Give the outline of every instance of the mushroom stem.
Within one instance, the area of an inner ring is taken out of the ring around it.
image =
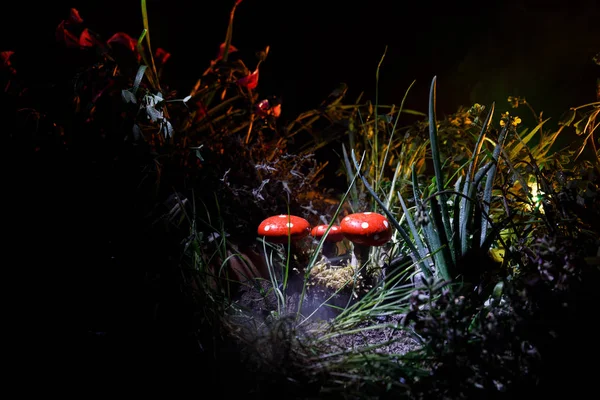
[[[325,241],[322,246],[322,254],[325,258],[330,259],[337,256],[338,253],[337,248],[337,244],[333,242],[331,242]]]
[[[365,263],[369,261],[369,254],[370,246],[354,243],[354,249],[352,253],[352,258],[351,263],[357,268],[361,268]]]
[[[323,257],[327,260],[331,258],[336,257],[338,253],[337,244],[335,244],[343,239],[343,235],[339,226],[335,225],[329,227],[329,225],[322,224],[316,226],[311,230],[311,234],[315,239],[316,242],[320,241],[323,236],[328,230],[330,228],[329,232],[327,236],[323,241],[321,248],[321,253]]]

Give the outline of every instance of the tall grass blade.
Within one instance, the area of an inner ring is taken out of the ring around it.
[[[444,245],[448,246],[452,235],[449,215],[447,207],[447,196],[444,192],[444,177],[442,171],[438,141],[438,137],[436,111],[436,83],[437,77],[434,76],[430,87],[429,108],[429,129],[430,143],[435,176],[436,178],[437,189],[439,193],[437,200],[439,203],[439,209],[441,216],[442,226],[437,226],[440,242]],[[450,268],[456,260],[446,260]],[[454,257],[452,250],[450,254]]]
[[[146,0],[141,0],[142,15],[143,21],[143,27],[145,31],[145,36],[146,42],[148,49],[148,54],[150,61],[152,79],[150,80],[154,83],[156,90],[161,91],[158,79],[158,75],[153,55],[150,38],[149,22],[148,17],[147,9]],[[143,52],[141,54],[145,55]]]
[[[550,118],[547,118],[539,123],[530,133],[525,136],[526,137],[521,138],[520,135],[516,135],[520,142],[511,149],[509,156],[509,159],[514,160],[523,147],[527,145],[531,140],[534,136]]]
[[[492,103],[490,110],[484,122],[474,149],[471,162],[469,166],[462,193],[467,197],[471,199],[475,199],[475,193],[478,185],[474,185],[475,173],[477,167],[479,155],[488,129],[492,119],[495,108],[495,103]],[[471,242],[470,236],[472,228],[472,211],[474,204],[463,197],[460,201],[461,206],[459,211],[460,219],[460,228],[459,234],[461,242],[460,244],[461,255],[464,255],[467,251]]]
[[[380,177],[384,175],[384,169],[387,162],[388,157],[390,148],[391,148],[394,136],[399,119],[404,110],[404,106],[408,93],[416,81],[413,81],[409,86],[404,95],[399,108],[388,142],[384,155],[383,160],[381,164]]]
[[[228,57],[230,50],[232,40],[233,28],[233,24],[235,12],[237,7],[240,2],[236,1],[230,13],[230,17],[225,40],[223,52],[222,59],[225,63],[228,59]]]
[[[374,164],[374,182],[375,192],[378,192],[379,188],[379,183],[381,179],[381,176],[377,176],[379,156],[378,155],[379,148],[378,127],[379,99],[378,93],[379,89],[379,79],[380,69],[384,59],[387,52],[387,46],[386,46],[383,54],[378,64],[376,71],[376,84],[375,93],[374,126],[374,131],[372,151],[372,158],[371,160]]]
[[[508,132],[508,123],[501,131],[496,145],[492,154],[492,164],[486,175],[486,182],[483,197],[483,205],[482,207],[484,215],[489,215],[489,210],[491,206],[492,192],[500,155],[504,146],[504,142]],[[482,219],[481,232],[481,237],[480,241],[482,245],[485,240],[489,224],[487,219]]]
[[[400,192],[397,193],[397,194],[406,219],[407,223],[412,234],[420,257],[417,259],[413,259],[413,261],[417,262],[421,270],[425,276],[429,277],[433,275],[431,269],[426,265],[422,264],[427,256],[428,252],[419,234],[419,232]]]
[[[355,175],[352,168],[347,151],[344,145],[342,143],[342,148],[344,163],[346,170],[346,174],[350,191],[350,205],[353,212],[356,212],[358,205],[358,193],[356,187],[353,183],[355,179]]]

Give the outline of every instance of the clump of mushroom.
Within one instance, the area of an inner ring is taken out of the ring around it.
[[[389,242],[392,236],[392,229],[390,224],[386,217],[380,214],[372,212],[363,212],[359,213],[350,214],[343,218],[340,225],[342,233],[346,238],[354,244],[354,250],[352,263],[359,267],[368,260],[369,250],[370,246],[381,246]]]

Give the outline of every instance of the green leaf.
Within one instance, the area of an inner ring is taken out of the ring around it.
[[[147,9],[146,0],[141,0],[142,17],[143,21],[143,26],[144,30],[138,42],[138,50],[140,49],[142,40],[145,37],[148,48],[148,53],[149,53],[152,75],[150,78],[151,83],[156,87],[156,89],[160,90],[158,79],[158,75],[153,55],[150,38],[150,34],[148,16]],[[145,52],[140,52],[145,62],[146,62]]]
[[[528,134],[519,141],[510,152],[509,159],[515,159],[523,147],[528,144],[535,135],[550,118],[547,118],[547,119],[541,122]]]
[[[413,261],[417,261],[422,272],[425,276],[429,277],[433,275],[432,271],[426,263],[425,265],[425,259],[427,255],[427,251],[421,239],[417,228],[412,217],[400,192],[398,192],[398,197],[405,216],[407,222],[416,244],[417,249],[420,256],[417,260],[413,259]]]
[[[472,158],[462,192],[466,197],[460,199],[461,206],[459,212],[460,216],[459,223],[459,237],[461,245],[461,254],[465,255],[473,241],[469,237],[473,230],[472,217],[472,212],[474,203],[466,198],[472,199],[475,197],[475,193],[479,184],[475,179],[477,175],[476,170],[481,150],[485,137],[493,116],[495,108],[495,103],[492,103],[490,110],[482,127],[481,131],[474,149]]]
[[[580,136],[585,132],[585,128],[587,125],[587,116],[585,116],[575,123],[574,126],[576,130],[576,134],[579,136]]]
[[[228,26],[226,34],[225,45],[223,52],[222,59],[225,63],[228,59],[228,56],[230,51],[231,41],[232,43],[233,24],[235,11],[239,3],[240,2],[236,2],[233,7],[230,13],[230,17]]]
[[[436,113],[436,83],[437,77],[434,76],[430,87],[429,108],[429,131],[431,151],[438,195],[432,202],[438,201],[441,215],[442,226],[436,227],[441,230],[437,233],[443,246],[450,246],[450,239],[452,236],[450,220],[447,205],[447,196],[444,192],[444,177],[442,171],[439,146],[438,145],[438,135]],[[446,265],[451,269],[455,260],[451,259],[446,261]],[[451,250],[452,258],[454,255]],[[437,218],[436,214],[434,217]]]
[[[558,125],[568,126],[572,125],[571,124],[574,120],[576,116],[576,110],[572,109],[571,109],[561,116],[561,118],[558,123]]]
[[[508,124],[501,131],[496,145],[492,154],[491,166],[486,174],[486,181],[483,196],[483,215],[489,215],[489,210],[491,206],[493,185],[496,175],[497,168],[502,150],[504,147],[504,142],[508,133]],[[484,242],[487,234],[488,226],[488,221],[484,218],[481,224],[481,242]]]

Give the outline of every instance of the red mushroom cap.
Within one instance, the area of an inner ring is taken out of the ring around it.
[[[338,242],[343,240],[344,236],[342,232],[341,227],[337,225],[332,225],[325,240],[327,242]],[[327,231],[328,225],[316,225],[311,231],[311,235],[315,237],[316,239],[320,239],[325,233]]]
[[[392,231],[389,221],[381,214],[370,212],[365,212],[347,215],[341,222],[341,229],[343,234],[347,239],[356,244],[371,246],[380,246],[386,243],[391,239]]]
[[[306,237],[310,232],[310,225],[308,221],[302,218],[292,215],[282,214],[280,215],[272,216],[262,221],[258,228],[258,234],[265,237],[269,241],[275,243],[286,243],[288,240],[288,232],[292,242]]]

